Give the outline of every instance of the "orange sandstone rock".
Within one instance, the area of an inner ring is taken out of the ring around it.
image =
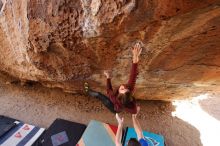
[[[47,0],[43,1],[33,0],[29,1],[24,0],[20,1],[1,1],[0,5],[1,9],[0,20],[0,70],[4,71],[23,80],[32,80],[41,82],[45,86],[62,88],[65,92],[72,92],[77,93],[81,91],[83,81],[89,81],[95,89],[105,92],[105,79],[103,75],[103,70],[107,69],[112,70],[113,78],[113,85],[116,86],[127,81],[131,63],[131,52],[129,49],[135,41],[139,40],[143,42],[144,46],[139,65],[139,76],[137,82],[135,95],[138,99],[167,100],[190,98],[196,96],[207,93],[220,92],[220,0],[207,0],[199,1],[181,0],[177,1],[171,0],[158,1],[132,0],[118,0],[114,1],[110,0],[64,0]]]

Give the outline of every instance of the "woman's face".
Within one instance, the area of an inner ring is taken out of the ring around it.
[[[119,88],[119,93],[122,94],[123,94],[129,91],[129,89],[128,89],[123,85],[122,84]]]

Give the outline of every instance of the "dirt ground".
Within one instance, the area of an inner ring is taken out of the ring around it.
[[[68,120],[75,121],[87,124],[92,119],[94,119],[109,123],[116,124],[115,115],[111,114],[97,99],[87,97],[80,95],[75,95],[63,92],[59,89],[51,89],[43,87],[38,83],[23,85],[17,82],[10,83],[14,80],[2,74],[0,76],[0,115],[5,115],[33,124],[44,127],[48,127],[56,118],[62,118]],[[188,113],[184,116],[178,116],[179,111],[177,109],[179,105],[174,105],[170,102],[154,101],[138,101],[138,103],[141,107],[139,118],[144,130],[164,135],[167,146],[191,146],[212,145],[218,146],[214,139],[204,142],[204,136],[201,132],[201,126],[196,126],[196,123],[203,123],[200,121],[204,121],[203,116],[198,116],[194,123],[187,122],[187,117],[189,120],[193,119],[189,117],[190,113],[195,113],[195,118],[198,114],[193,111],[193,107],[197,105],[191,104],[186,106]],[[217,127],[211,127],[215,130],[219,129],[220,111],[220,98],[213,98],[203,104],[202,108],[208,116],[218,124]],[[126,113],[121,114],[125,119],[125,126],[132,126],[131,115]],[[213,123],[208,123],[203,128],[208,128]],[[209,142],[214,140],[213,144]],[[215,133],[214,134],[208,137],[213,137]],[[189,111],[191,107],[192,111]],[[220,97],[219,95],[215,97]]]

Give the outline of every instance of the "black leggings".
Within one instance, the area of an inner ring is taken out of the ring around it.
[[[107,96],[106,96],[99,92],[94,91],[90,89],[89,88],[88,95],[89,95],[93,97],[95,97],[99,99],[111,112],[115,114],[116,112],[114,109],[114,105]]]

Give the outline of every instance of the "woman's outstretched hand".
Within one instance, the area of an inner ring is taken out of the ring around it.
[[[136,118],[138,114],[140,111],[140,106],[137,106],[137,113],[136,114],[132,114],[132,117],[135,118]]]
[[[137,63],[139,61],[139,57],[142,51],[142,49],[140,43],[136,43],[133,48],[132,50],[133,56],[133,63]]]
[[[118,127],[115,139],[115,142],[116,146],[122,146],[121,142],[122,138],[123,126],[124,118],[120,118],[117,112],[116,114],[116,118],[118,122]]]
[[[121,119],[118,114],[117,112],[116,114],[116,118],[118,122],[118,125],[123,125],[124,120],[123,116]]]
[[[110,73],[106,70],[105,69],[104,74],[106,77],[106,78],[110,78]]]

